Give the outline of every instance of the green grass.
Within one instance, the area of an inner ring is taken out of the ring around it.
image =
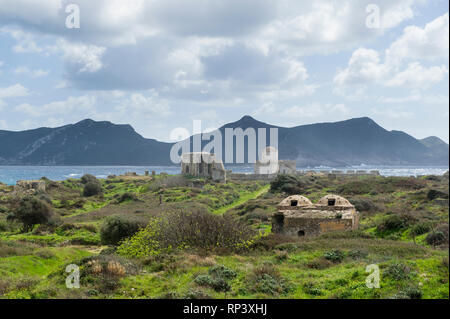
[[[19,233],[16,225],[9,224],[0,231],[0,297],[11,298],[151,298],[182,297],[197,290],[213,298],[389,298],[403,296],[411,287],[421,292],[423,298],[449,298],[448,271],[448,249],[435,249],[424,241],[428,233],[417,236],[414,244],[410,234],[412,227],[420,222],[430,223],[435,229],[448,221],[448,207],[436,205],[425,196],[430,188],[448,189],[448,181],[402,178],[364,177],[329,179],[325,177],[300,177],[305,185],[302,193],[314,201],[329,193],[341,194],[350,200],[365,199],[376,208],[361,212],[360,231],[327,234],[289,244],[289,249],[276,243],[267,250],[260,248],[238,253],[225,252],[220,255],[199,255],[194,251],[177,252],[158,260],[137,259],[121,261],[139,264],[139,272],[126,274],[118,280],[118,288],[102,293],[98,280],[82,278],[82,288],[69,291],[65,286],[64,266],[70,263],[78,264],[85,257],[97,254],[105,247],[100,246],[99,230],[105,216],[118,214],[149,218],[180,207],[207,209],[214,214],[233,214],[264,235],[263,240],[271,231],[270,216],[276,209],[276,205],[287,195],[269,192],[270,185],[256,182],[230,182],[226,184],[211,183],[205,180],[202,187],[191,188],[182,183],[168,187],[162,186],[164,177],[156,176],[155,180],[117,179],[102,180],[103,196],[81,197],[82,186],[79,180],[70,179],[60,183],[65,187],[53,188],[48,194],[55,212],[67,223],[67,217],[84,216],[69,220],[74,223],[73,227],[58,227],[40,232]],[[293,289],[285,294],[255,292],[253,278],[254,269],[270,262],[278,273]],[[230,281],[231,291],[226,294],[195,284],[194,279],[200,274],[206,274],[213,264],[222,264],[236,272],[238,276]],[[412,218],[400,229],[381,233],[376,229],[388,214],[407,215]],[[381,289],[370,289],[365,286],[366,268],[370,264],[378,264],[381,272]],[[336,249],[343,251],[345,256],[343,261],[317,269],[313,267],[318,261],[323,261],[324,254]],[[395,280],[386,275],[387,269],[397,262],[411,269],[407,279]],[[126,192],[136,195],[138,201],[120,203],[116,200]],[[0,192],[0,205],[8,209],[9,194]],[[0,213],[2,225],[6,223],[6,214]],[[10,285],[2,297],[2,286]],[[354,253],[360,251],[362,256],[356,258]],[[159,206],[159,195],[164,199]],[[76,208],[81,200],[82,208]]]
[[[220,208],[213,211],[214,214],[222,214],[236,207],[245,203],[250,200],[255,199],[267,193],[270,188],[270,185],[266,185],[257,190],[253,192],[247,193],[242,194],[237,201],[234,202],[226,206]]]

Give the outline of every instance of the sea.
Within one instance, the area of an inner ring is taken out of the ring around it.
[[[85,174],[91,174],[99,178],[105,178],[110,175],[120,175],[129,172],[135,172],[140,175],[144,175],[146,170],[150,172],[155,171],[157,175],[163,172],[170,174],[180,174],[181,170],[179,166],[0,166],[0,182],[9,185],[15,185],[18,180],[34,180],[46,177],[52,180],[59,181],[71,178],[79,178]],[[347,171],[348,170],[378,170],[382,176],[408,176],[431,175],[442,175],[449,170],[449,166],[432,166],[428,167],[408,166],[373,166],[361,164],[363,165],[344,167],[328,167],[324,166],[316,167],[297,167],[298,170],[324,171],[337,170]],[[241,173],[252,174],[254,171],[254,165],[225,165],[227,170],[231,170],[235,173]]]

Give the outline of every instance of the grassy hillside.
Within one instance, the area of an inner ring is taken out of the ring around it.
[[[332,178],[324,176],[281,177],[271,185],[260,182],[233,182],[218,184],[205,180],[176,176],[136,177],[112,176],[108,179],[90,181],[101,185],[100,193],[92,196],[82,196],[88,181],[71,179],[61,182],[46,181],[46,191],[30,195],[50,209],[52,217],[24,233],[20,220],[10,220],[28,195],[14,192],[12,187],[0,184],[0,298],[449,298],[448,275],[448,174],[444,176],[427,176],[418,178],[365,176]],[[339,194],[350,200],[362,214],[359,231],[330,233],[314,238],[297,239],[271,234],[270,217],[275,211],[277,203],[289,194],[303,194],[314,201],[329,193]],[[81,277],[79,289],[66,289],[66,266],[70,264],[79,265]],[[366,288],[366,266],[376,264],[380,270],[380,289]],[[120,242],[112,235],[125,233]],[[201,234],[192,229],[209,229]]]

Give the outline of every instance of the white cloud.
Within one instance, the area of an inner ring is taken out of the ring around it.
[[[144,117],[148,116],[152,116],[155,114],[162,116],[166,116],[171,114],[170,106],[168,101],[159,97],[158,93],[154,91],[150,91],[148,97],[140,93],[135,93],[123,101],[116,109],[119,111],[126,113],[131,112],[129,113],[139,114]]]
[[[17,67],[13,72],[14,74],[19,75],[28,75],[32,78],[37,78],[45,76],[49,74],[50,72],[51,71],[39,69],[35,70],[31,70],[24,66],[19,66],[21,67]]]
[[[20,84],[16,84],[11,86],[2,88],[0,86],[0,99],[8,98],[21,97],[26,96],[30,94],[29,90]]]
[[[366,89],[369,85],[373,85],[422,89],[426,89],[444,80],[448,74],[448,66],[444,65],[438,66],[423,66],[421,62],[415,61],[405,64],[406,60],[417,59],[433,60],[437,58],[448,57],[448,13],[428,23],[424,29],[414,26],[407,27],[402,35],[392,43],[385,53],[383,62],[379,52],[371,49],[360,48],[354,51],[349,61],[347,68],[337,71],[334,80],[335,87],[332,92],[353,99],[366,97]]]
[[[32,105],[28,103],[23,103],[15,107],[13,111],[19,112],[35,117],[46,117],[51,116],[57,114],[70,114],[76,112],[80,112],[85,114],[91,110],[95,106],[96,102],[96,96],[90,96],[86,95],[84,96],[74,97],[70,97],[65,100],[52,102],[41,106]]]
[[[403,87],[418,88],[424,89],[442,81],[448,73],[448,68],[445,66],[435,66],[427,68],[422,66],[419,62],[415,62],[408,65],[406,69],[396,74],[390,79],[386,83],[387,86],[399,87],[399,86]]]
[[[394,42],[386,52],[387,61],[391,64],[395,64],[400,62],[405,59],[427,59],[448,58],[449,54],[449,14],[447,13],[430,22],[423,28],[415,26],[409,26],[405,28],[401,37]]]
[[[360,48],[353,52],[347,68],[338,72],[334,79],[334,83],[337,85],[361,85],[369,83],[375,83],[386,77],[390,68],[380,63],[380,56],[378,52],[374,50],[362,48]]]
[[[71,43],[64,40],[59,41],[59,46],[64,53],[64,58],[66,62],[70,66],[75,68],[77,73],[94,73],[100,70],[104,66],[101,59],[107,48],[93,45],[87,45],[76,43]]]
[[[41,46],[36,43],[34,35],[32,33],[23,31],[23,30],[16,28],[6,27],[2,27],[0,30],[0,34],[8,34],[16,40],[16,44],[12,48],[15,53],[37,53],[45,55],[49,55],[57,52],[57,48],[51,45],[47,45]]]

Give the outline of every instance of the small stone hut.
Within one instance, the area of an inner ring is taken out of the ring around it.
[[[203,177],[210,178],[215,181],[220,182],[226,182],[226,171],[224,165],[220,159],[216,159],[214,154],[203,152],[196,152],[194,153],[186,153],[182,154],[181,166],[181,170],[183,175],[189,175],[199,177]]]
[[[320,235],[321,234],[334,231],[344,231],[357,229],[359,224],[359,215],[354,206],[346,199],[340,196],[334,195],[329,195],[322,197],[315,205],[306,197],[299,195],[295,195],[288,197],[279,203],[277,212],[272,216],[272,232],[285,235],[299,237]]]

